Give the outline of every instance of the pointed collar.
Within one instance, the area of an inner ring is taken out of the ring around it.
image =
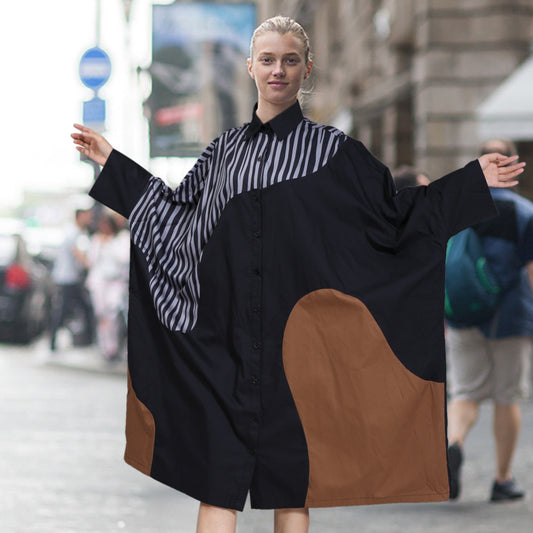
[[[293,105],[267,122],[263,124],[256,114],[257,106],[257,102],[254,107],[252,120],[247,126],[247,130],[245,134],[246,140],[250,139],[260,131],[273,131],[279,140],[284,140],[292,130],[293,131],[304,118],[299,102],[297,100]]]

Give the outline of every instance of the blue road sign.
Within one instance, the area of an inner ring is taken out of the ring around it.
[[[79,68],[80,79],[84,85],[91,89],[96,90],[105,84],[109,79],[111,72],[111,62],[107,53],[99,47],[95,47],[87,50],[83,55],[80,61]]]
[[[91,124],[105,124],[105,100],[99,98],[95,96],[94,98],[90,100],[83,103],[83,123],[88,126],[91,126]]]

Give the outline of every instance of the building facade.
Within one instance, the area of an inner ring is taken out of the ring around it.
[[[404,164],[413,164],[432,178],[436,178],[476,156],[480,140],[478,108],[531,55],[533,38],[533,0],[257,0],[259,20],[278,14],[289,15],[302,23],[309,33],[314,54],[314,72],[309,93],[305,100],[306,113],[317,121],[335,125],[361,140],[391,168]],[[518,141],[520,156],[533,166],[533,131],[512,140]],[[533,192],[532,179],[526,175],[522,188],[529,197]]]

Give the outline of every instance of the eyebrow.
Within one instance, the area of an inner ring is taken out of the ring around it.
[[[262,55],[267,56],[275,56],[276,54],[272,52],[266,51],[261,51],[257,54],[260,56]],[[289,52],[282,55],[284,57],[291,56],[295,56],[300,57],[300,55],[299,53],[294,51],[295,52]]]

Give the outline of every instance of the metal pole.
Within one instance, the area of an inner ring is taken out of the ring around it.
[[[101,8],[101,0],[96,0],[96,46],[99,47],[100,43],[100,28]]]

